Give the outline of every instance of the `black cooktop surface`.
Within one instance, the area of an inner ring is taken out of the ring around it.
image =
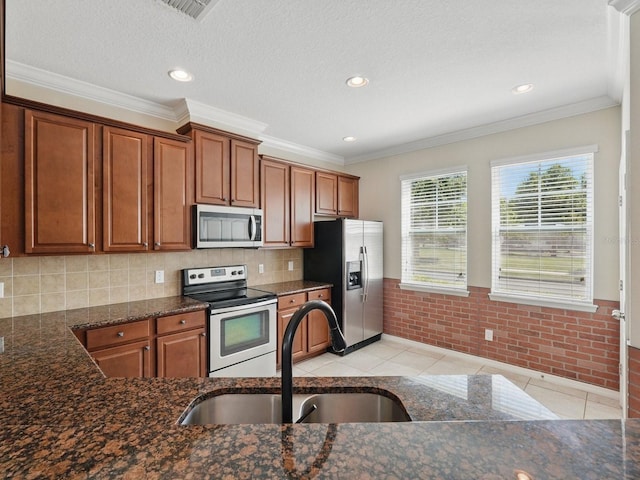
[[[257,303],[263,301],[276,299],[276,294],[251,288],[236,288],[232,289],[219,291],[212,291],[189,294],[187,296],[197,300],[209,303],[212,309],[223,308],[234,306]]]

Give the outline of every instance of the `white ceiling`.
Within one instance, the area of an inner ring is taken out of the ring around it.
[[[29,82],[44,71],[59,74],[73,92],[73,85],[104,87],[160,107],[159,111],[178,111],[185,107],[222,120],[235,119],[271,142],[300,147],[332,161],[351,163],[448,139],[456,132],[544,120],[550,116],[568,115],[616,104],[621,96],[619,37],[619,14],[603,0],[220,0],[202,21],[197,21],[156,0],[7,0],[6,41],[8,89],[14,77]],[[193,83],[183,84],[170,80],[166,71],[179,65],[195,75]],[[349,89],[344,80],[357,73],[371,79],[366,88]],[[535,84],[530,94],[512,95],[511,88],[522,83]],[[357,136],[357,142],[344,143],[343,136]]]

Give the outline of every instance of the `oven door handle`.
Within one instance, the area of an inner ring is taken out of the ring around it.
[[[239,305],[217,309],[211,309],[210,311],[211,315],[215,315],[230,312],[240,311],[245,310],[249,310],[266,306],[271,305],[277,303],[277,299],[271,299],[264,301]]]

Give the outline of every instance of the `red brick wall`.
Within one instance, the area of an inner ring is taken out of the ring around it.
[[[640,349],[632,347],[628,347],[628,376],[629,380],[628,389],[628,416],[631,418],[640,418]]]
[[[611,315],[612,310],[618,308],[618,302],[595,300],[599,310],[593,313],[492,301],[488,298],[489,288],[469,287],[469,297],[410,291],[399,289],[399,280],[386,278],[384,285],[384,333],[432,345],[568,378],[616,390],[619,386],[618,370],[619,358],[619,324]],[[493,330],[494,341],[484,341],[485,328]],[[638,371],[640,376],[640,359]]]

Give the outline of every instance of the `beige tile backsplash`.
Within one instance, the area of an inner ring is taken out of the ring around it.
[[[4,282],[4,298],[0,298],[0,318],[139,300],[180,295],[180,269],[187,268],[239,264],[246,264],[249,272],[249,285],[254,285],[303,279],[303,249],[266,250],[262,249],[207,249],[188,252],[133,254],[126,254],[0,258],[0,282]],[[165,284],[155,284],[155,270],[164,270]],[[288,271],[288,261],[293,261],[294,271]],[[264,264],[264,273],[259,275],[259,264]]]

